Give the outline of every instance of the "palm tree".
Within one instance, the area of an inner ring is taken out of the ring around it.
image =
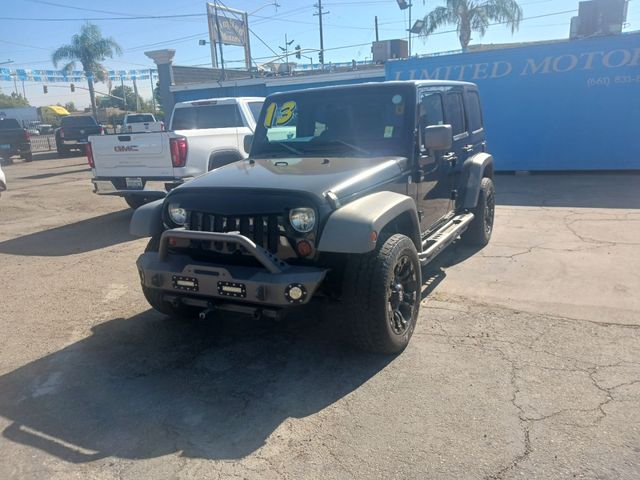
[[[82,26],[79,34],[72,35],[71,43],[60,47],[52,54],[52,62],[57,69],[59,62],[65,60],[69,62],[62,68],[63,71],[70,72],[75,69],[76,62],[80,63],[87,79],[93,115],[97,118],[96,104],[94,86],[94,80],[103,81],[107,78],[106,71],[101,62],[108,58],[113,58],[114,54],[122,55],[122,50],[112,37],[105,38],[97,25],[87,23]]]
[[[505,24],[513,33],[517,30],[522,19],[522,10],[518,3],[514,0],[446,0],[446,6],[437,7],[425,16],[424,21],[425,23],[421,33],[426,37],[441,27],[447,25],[456,25],[459,39],[462,49],[466,49],[471,39],[471,32],[478,32],[480,37],[484,36],[491,22]]]

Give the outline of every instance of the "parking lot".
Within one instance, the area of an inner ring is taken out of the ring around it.
[[[178,322],[150,310],[140,290],[135,261],[147,242],[128,236],[131,213],[122,199],[93,195],[84,157],[60,159],[49,153],[5,167],[9,190],[0,197],[0,432],[0,478],[68,479],[155,478],[471,478],[585,478],[638,479],[640,467],[640,174],[497,175],[496,229],[490,245],[478,253],[456,244],[425,271],[422,315],[408,350],[396,357],[379,357],[353,351],[341,341],[342,327],[312,308],[277,324],[228,315],[207,321]]]

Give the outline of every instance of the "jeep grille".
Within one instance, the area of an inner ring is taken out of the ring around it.
[[[258,245],[273,253],[277,253],[281,232],[280,227],[283,218],[276,214],[261,215],[224,216],[200,212],[189,212],[188,228],[191,230],[225,233],[238,231],[243,235],[253,241]]]

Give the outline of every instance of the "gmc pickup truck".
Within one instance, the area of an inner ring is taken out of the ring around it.
[[[256,97],[222,98],[178,103],[174,108],[168,131],[153,133],[133,133],[90,137],[90,146],[87,150],[88,161],[93,173],[94,192],[100,195],[111,195],[122,196],[130,207],[134,209],[150,201],[164,197],[168,191],[192,178],[230,163],[246,158],[247,154],[243,146],[244,138],[253,133],[264,99]]]
[[[136,113],[134,114],[129,114],[125,115],[120,131],[120,133],[140,133],[159,132],[164,130],[164,122],[160,121],[157,121],[154,115],[149,113]]]
[[[96,122],[94,118],[90,116],[68,116],[62,118],[61,125],[55,132],[56,147],[58,155],[62,157],[69,154],[72,148],[84,152],[90,135],[104,135],[104,128]]]
[[[27,161],[32,161],[32,155],[30,141],[30,136],[27,130],[21,127],[19,123],[16,119],[8,118],[0,118],[0,162],[11,162],[11,157],[19,155]]]

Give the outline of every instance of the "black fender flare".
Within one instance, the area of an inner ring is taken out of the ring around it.
[[[406,220],[410,230],[406,234],[415,243],[417,251],[421,251],[421,243],[420,230],[416,204],[413,198],[396,192],[384,191],[371,194],[353,201],[339,208],[332,213],[327,220],[322,231],[317,249],[321,252],[361,254],[372,251],[375,247],[377,237],[386,226],[401,217]]]
[[[493,178],[494,167],[492,155],[484,152],[480,152],[467,159],[464,163],[463,168],[463,178],[465,182],[465,186],[464,199],[462,204],[463,208],[468,209],[475,208],[477,204],[479,196],[481,182],[483,177]]]
[[[132,236],[139,237],[152,237],[161,234],[164,229],[162,217],[162,211],[164,199],[160,199],[144,205],[135,210],[131,219],[130,224],[129,231]]]

